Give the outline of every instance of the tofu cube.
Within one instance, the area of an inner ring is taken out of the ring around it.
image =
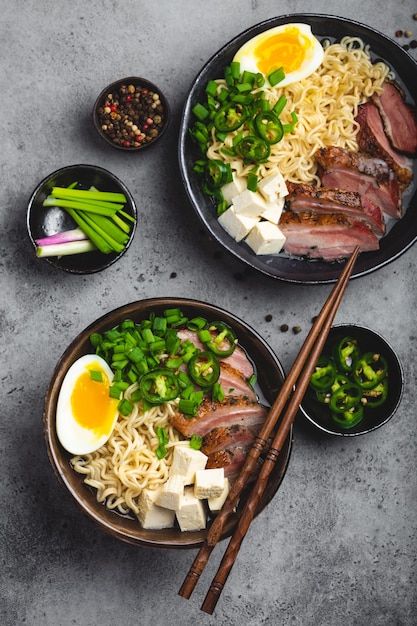
[[[286,240],[284,235],[278,226],[268,221],[259,221],[254,227],[249,234],[245,241],[257,255],[278,254],[282,248]]]
[[[264,198],[269,202],[273,202],[278,197],[284,197],[288,194],[288,190],[281,172],[275,170],[275,172],[262,179],[258,183],[258,189]]]
[[[266,210],[262,213],[261,217],[275,224],[278,224],[284,207],[285,201],[284,197],[277,197],[274,202],[268,202]]]
[[[247,189],[233,198],[232,206],[235,213],[254,218],[260,216],[267,207],[265,199],[257,192],[253,192]]]
[[[233,207],[229,207],[226,211],[219,216],[218,221],[230,236],[234,238],[238,242],[245,238],[253,227],[259,220],[259,217],[250,217],[236,213]]]
[[[208,469],[200,470],[196,472],[194,487],[194,494],[196,498],[201,499],[218,496],[223,492],[225,480],[224,473],[224,468],[214,468],[212,469]]]
[[[171,475],[159,491],[155,499],[155,503],[157,505],[174,511],[178,509],[180,505],[180,501],[184,491],[184,481],[182,476]]]
[[[229,207],[232,203],[233,197],[240,194],[246,187],[246,181],[243,177],[233,176],[233,182],[227,183],[221,187],[221,191],[224,199]]]
[[[174,447],[173,461],[170,470],[170,476],[176,476],[181,477],[183,481],[183,485],[193,484],[196,471],[204,469],[206,465],[208,457],[199,450],[194,449],[188,445],[180,445]]]
[[[181,531],[196,531],[206,528],[207,515],[203,501],[194,497],[194,490],[192,486],[189,486],[185,488],[180,500],[180,505],[176,512],[176,515]]]
[[[230,483],[227,477],[225,477],[224,482],[224,487],[222,493],[219,495],[208,498],[208,505],[211,512],[216,513],[221,509],[229,493],[230,489]]]
[[[138,499],[138,505],[139,511],[137,515],[139,522],[144,529],[158,529],[169,528],[173,526],[175,521],[175,511],[154,504],[160,490],[161,489],[150,490],[152,489],[144,489],[141,493]]]

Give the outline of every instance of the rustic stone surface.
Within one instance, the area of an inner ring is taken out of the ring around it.
[[[369,2],[238,0],[203,2],[98,1],[2,0],[0,22],[2,97],[0,168],[1,259],[0,345],[3,398],[0,422],[1,530],[0,622],[5,626],[89,626],[182,624],[330,626],[413,626],[416,622],[417,436],[416,432],[417,282],[414,247],[384,269],[352,282],[335,321],[360,323],[379,332],[396,348],[404,365],[406,388],[399,412],[387,426],[368,435],[344,440],[325,437],[312,430],[301,418],[296,422],[294,447],[287,475],[276,497],[252,525],[213,617],[199,611],[225,545],[218,546],[190,601],[176,595],[194,556],[194,551],[161,551],[132,547],[106,535],[83,516],[57,483],[47,457],[42,434],[43,396],[57,360],[78,332],[104,313],[131,301],[154,296],[187,296],[211,302],[239,314],[271,344],[288,372],[313,318],[328,295],[329,286],[301,286],[281,283],[250,272],[210,243],[191,210],[180,179],[177,158],[178,129],[185,95],[199,69],[222,45],[247,28],[274,15],[301,12],[336,14],[371,25],[392,38],[397,29],[413,28],[414,1],[393,2]],[[42,178],[59,167],[76,163],[94,163],[117,173],[134,195],[140,212],[135,241],[121,261],[104,272],[84,277],[59,273],[35,258],[25,231],[26,207],[31,191]],[[163,141],[142,155],[126,155],[110,148],[96,136],[90,116],[94,100],[105,84],[128,75],[144,76],[162,86],[172,105],[172,124]],[[283,324],[302,327],[299,334],[279,330]]]

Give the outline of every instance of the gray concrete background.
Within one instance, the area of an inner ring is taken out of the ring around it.
[[[198,70],[222,45],[247,28],[267,18],[288,13],[311,12],[342,16],[366,23],[394,38],[396,29],[417,29],[412,17],[417,8],[414,0],[364,2],[243,0],[216,1],[74,0],[0,0],[1,147],[0,151],[1,289],[0,319],[2,392],[0,435],[0,623],[6,626],[109,626],[115,624],[157,626],[161,624],[335,626],[412,626],[417,623],[416,567],[417,489],[415,462],[417,445],[416,412],[416,248],[411,249],[387,267],[351,283],[335,322],[359,322],[383,334],[398,351],[404,366],[407,388],[397,416],[385,427],[361,438],[331,439],[312,431],[301,419],[296,422],[294,447],[288,472],[275,499],[253,523],[213,617],[199,610],[225,545],[218,546],[189,602],[176,595],[194,556],[194,551],[159,551],[129,546],[97,530],[78,510],[58,485],[47,459],[42,432],[42,407],[45,390],[57,360],[78,332],[104,313],[131,301],[156,296],[189,296],[214,303],[238,314],[267,339],[288,372],[314,316],[328,295],[329,286],[300,286],[281,283],[250,272],[233,259],[216,252],[191,211],[178,174],[177,139],[183,101]],[[102,273],[86,277],[65,275],[35,260],[24,229],[27,200],[37,182],[58,167],[81,162],[100,165],[116,173],[134,194],[139,210],[139,225],[133,244],[121,262]],[[120,154],[98,140],[91,124],[91,109],[97,93],[110,82],[128,74],[147,77],[163,87],[172,105],[173,120],[165,140],[142,156]],[[282,323],[302,326],[301,334],[280,333]]]

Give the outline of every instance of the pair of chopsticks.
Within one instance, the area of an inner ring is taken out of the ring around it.
[[[179,591],[180,596],[189,599],[216,544],[220,540],[225,523],[237,504],[239,497],[256,465],[260,455],[280,418],[280,422],[255,484],[246,502],[236,528],[225,552],[216,575],[211,584],[201,608],[206,613],[212,614],[219,599],[229,574],[234,564],[243,540],[253,519],[276,461],[285,442],[307,388],[318,359],[322,351],[338,308],[349,281],[359,250],[357,245],[310,330],[289,374],[286,378],[248,455],[238,477],[233,484],[225,503],[210,527],[205,542],[201,547]]]

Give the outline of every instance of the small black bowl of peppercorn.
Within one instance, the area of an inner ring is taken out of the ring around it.
[[[169,124],[171,115],[168,101],[159,88],[151,82],[143,78],[131,76],[116,81],[107,86],[99,95],[94,105],[93,112],[93,119],[95,127],[102,138],[110,145],[118,149],[128,152],[137,152],[155,144],[164,134]]]
[[[354,324],[333,325],[311,378],[310,383],[300,408],[307,420],[320,430],[328,434],[347,437],[366,434],[384,425],[392,418],[400,403],[404,387],[404,377],[401,363],[393,348],[379,333],[365,327]]]

